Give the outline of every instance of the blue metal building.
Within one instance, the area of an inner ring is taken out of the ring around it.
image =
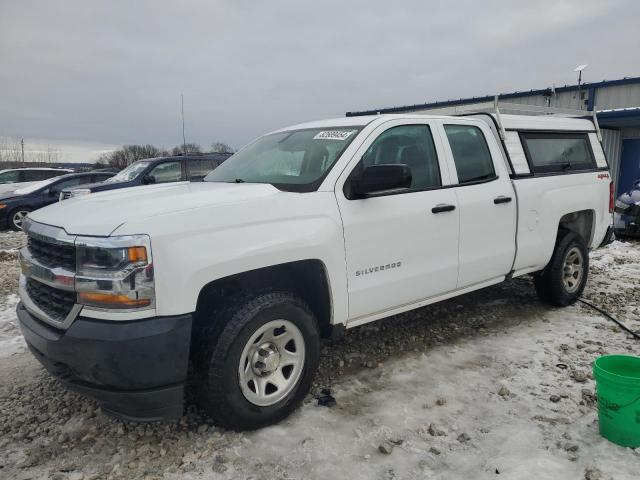
[[[548,88],[499,94],[500,103],[511,103],[541,106],[578,109],[597,112],[597,117],[602,131],[604,148],[618,192],[626,191],[634,181],[640,180],[640,77],[614,80],[563,86],[564,87]],[[450,107],[469,106],[493,101],[494,95],[466,98],[387,108],[382,108],[353,112],[347,112],[347,116],[388,113],[433,113],[438,110],[445,110]]]

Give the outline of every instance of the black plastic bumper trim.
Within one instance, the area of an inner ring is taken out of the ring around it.
[[[19,304],[17,310],[20,327],[27,343],[34,355],[47,370],[59,378],[72,389],[97,399],[105,411],[121,418],[138,421],[147,421],[181,417],[183,410],[184,387],[187,377],[192,321],[192,314],[153,318],[128,322],[114,321],[101,321],[80,317],[65,331],[58,330],[42,323]]]

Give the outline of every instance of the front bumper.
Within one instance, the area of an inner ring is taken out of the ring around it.
[[[37,319],[20,303],[16,309],[21,330],[30,349],[45,368],[73,389],[97,399],[105,411],[121,418],[134,421],[153,421],[165,418],[177,418],[182,415],[184,403],[184,389],[187,377],[192,321],[190,314],[124,322],[120,321],[102,321],[79,317],[64,331],[53,328]]]
[[[9,229],[8,212],[5,212],[6,208],[4,209],[0,209],[0,231]]]

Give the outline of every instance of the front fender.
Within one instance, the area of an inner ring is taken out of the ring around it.
[[[199,294],[203,287],[213,281],[252,270],[295,261],[315,259],[323,262],[328,278],[333,310],[333,323],[346,322],[348,310],[343,232],[335,198],[331,192],[314,192],[310,194],[297,194],[294,202],[289,195],[264,201],[259,206],[251,203],[213,208],[202,208],[146,220],[136,227],[126,225],[118,230],[118,235],[140,230],[150,232],[155,274],[157,316],[178,315],[195,311]]]

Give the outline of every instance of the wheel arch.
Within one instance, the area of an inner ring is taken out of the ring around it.
[[[560,240],[563,230],[573,232],[580,236],[586,245],[588,246],[592,245],[595,229],[596,214],[594,210],[587,209],[585,210],[576,211],[564,214],[560,219],[558,223],[558,229],[556,243]]]
[[[194,320],[194,332],[196,333],[211,321],[207,314],[227,299],[233,296],[248,292],[272,291],[281,290],[289,291],[301,297],[309,306],[318,322],[318,326],[323,337],[328,337],[332,334],[334,313],[329,278],[325,264],[319,259],[307,259],[259,268],[217,279],[204,285],[198,295]]]

